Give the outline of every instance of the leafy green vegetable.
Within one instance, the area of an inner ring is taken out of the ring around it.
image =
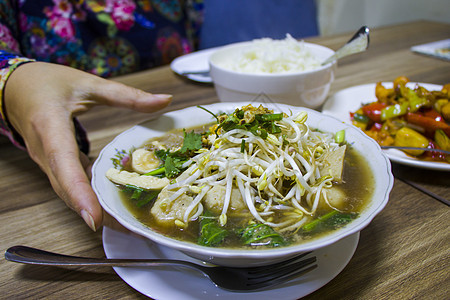
[[[245,245],[262,244],[269,246],[276,247],[286,245],[287,241],[271,227],[265,224],[252,224],[243,229],[240,233],[241,239]]]
[[[155,155],[164,162],[163,167],[153,171],[157,174],[152,174],[148,173],[145,175],[154,175],[164,173],[166,177],[171,178],[175,177],[179,174],[184,171],[182,166],[189,158],[193,152],[202,148],[202,138],[201,134],[194,133],[194,131],[187,133],[184,130],[184,138],[182,148],[178,151],[173,152],[162,150],[155,151]]]
[[[165,161],[165,172],[167,177],[171,178],[176,176],[183,171],[182,166],[182,165],[186,160],[177,156],[173,155],[175,156],[167,156],[166,160]]]
[[[202,139],[200,134],[197,134],[193,131],[187,134],[185,130],[184,132],[184,139],[182,148],[180,150],[181,153],[185,153],[189,151],[193,151],[198,150],[202,148]]]
[[[245,111],[241,109],[236,109],[233,113],[229,114],[224,114],[217,116],[213,115],[217,118],[219,126],[217,127],[216,132],[220,129],[224,130],[226,132],[235,129],[240,129],[244,130],[249,131],[255,135],[260,137],[266,139],[269,133],[274,134],[281,133],[281,128],[274,121],[280,121],[283,117],[282,113],[273,114],[269,113],[259,113],[253,112],[254,118],[249,119],[245,115]]]
[[[275,124],[275,121],[280,121],[284,117],[282,113],[260,113],[252,112],[255,118],[246,119],[245,115],[245,111],[242,109],[236,109],[233,113],[229,114],[222,113],[218,116],[206,109],[200,106],[197,106],[200,108],[211,114],[217,121],[218,125],[216,129],[216,135],[219,129],[221,129],[227,132],[234,129],[240,129],[249,131],[255,135],[260,137],[266,139],[269,133],[274,134],[281,133],[281,128]]]
[[[158,195],[160,191],[156,190],[148,190],[138,187],[131,185],[126,185],[124,189],[123,188],[123,192],[130,194],[131,194],[130,199],[134,201],[137,207],[141,207],[149,203],[155,199]]]
[[[227,235],[228,237],[229,232],[219,225],[216,219],[212,217],[212,216],[209,212],[205,212],[202,217],[200,224],[201,227],[198,242],[199,245],[208,246],[212,247],[220,245],[224,240]]]
[[[309,223],[305,224],[302,228],[302,232],[307,233],[319,232],[324,230],[335,229],[344,225],[350,222],[359,215],[355,213],[344,213],[334,210],[320,217]]]
[[[158,195],[160,191],[153,190],[155,191],[149,191],[145,193],[144,194],[137,202],[136,205],[137,207],[141,207],[148,204],[154,200]]]

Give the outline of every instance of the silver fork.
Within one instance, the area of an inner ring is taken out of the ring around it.
[[[244,291],[255,290],[265,288],[285,282],[307,273],[316,268],[316,257],[303,258],[312,252],[304,253],[288,260],[266,266],[243,268],[226,267],[218,266],[203,266],[187,261],[164,259],[118,259],[94,258],[71,256],[50,252],[34,248],[23,246],[14,246],[6,250],[5,257],[9,261],[36,265],[59,266],[101,266],[134,267],[146,267],[168,265],[177,265],[196,269],[202,272],[206,275],[219,287],[227,290]]]

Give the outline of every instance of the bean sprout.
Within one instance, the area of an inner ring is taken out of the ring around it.
[[[230,212],[232,189],[237,189],[249,212],[255,220],[283,231],[297,230],[313,216],[318,208],[321,197],[329,204],[325,190],[332,186],[334,178],[327,174],[322,174],[321,169],[324,165],[323,158],[326,152],[333,151],[340,146],[335,143],[333,134],[320,132],[313,130],[305,123],[307,116],[305,112],[301,112],[295,115],[285,116],[281,119],[273,122],[281,131],[264,137],[254,132],[238,128],[227,131],[223,130],[218,130],[206,138],[210,142],[210,146],[202,149],[201,153],[191,158],[185,165],[188,169],[178,177],[181,179],[167,186],[167,190],[172,191],[171,201],[188,190],[187,186],[196,187],[189,189],[199,191],[186,211],[183,220],[186,224],[201,214],[203,210],[202,201],[209,190],[216,185],[222,185],[226,189],[220,219],[221,226],[226,224],[227,216]],[[278,214],[278,218],[273,218],[273,214]]]

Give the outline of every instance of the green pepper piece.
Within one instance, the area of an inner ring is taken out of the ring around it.
[[[353,118],[354,121],[360,122],[365,124],[369,123],[370,119],[366,115],[357,113],[354,113]]]
[[[427,104],[427,99],[419,96],[412,90],[409,88],[401,84],[400,89],[402,96],[408,100],[410,109],[411,112],[415,112],[417,111],[423,106]]]
[[[438,146],[442,149],[448,151],[450,151],[450,139],[442,129],[437,129],[435,132],[434,139]]]
[[[401,102],[403,103],[388,106],[382,109],[381,114],[381,120],[384,121],[388,119],[394,118],[399,116],[404,115],[408,112],[409,104],[408,102]]]

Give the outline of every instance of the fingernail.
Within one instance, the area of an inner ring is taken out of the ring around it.
[[[96,230],[96,228],[94,220],[92,216],[85,210],[81,210],[81,216],[84,220],[87,225],[95,232]]]
[[[169,94],[155,94],[154,96],[159,99],[172,99],[173,96]]]

